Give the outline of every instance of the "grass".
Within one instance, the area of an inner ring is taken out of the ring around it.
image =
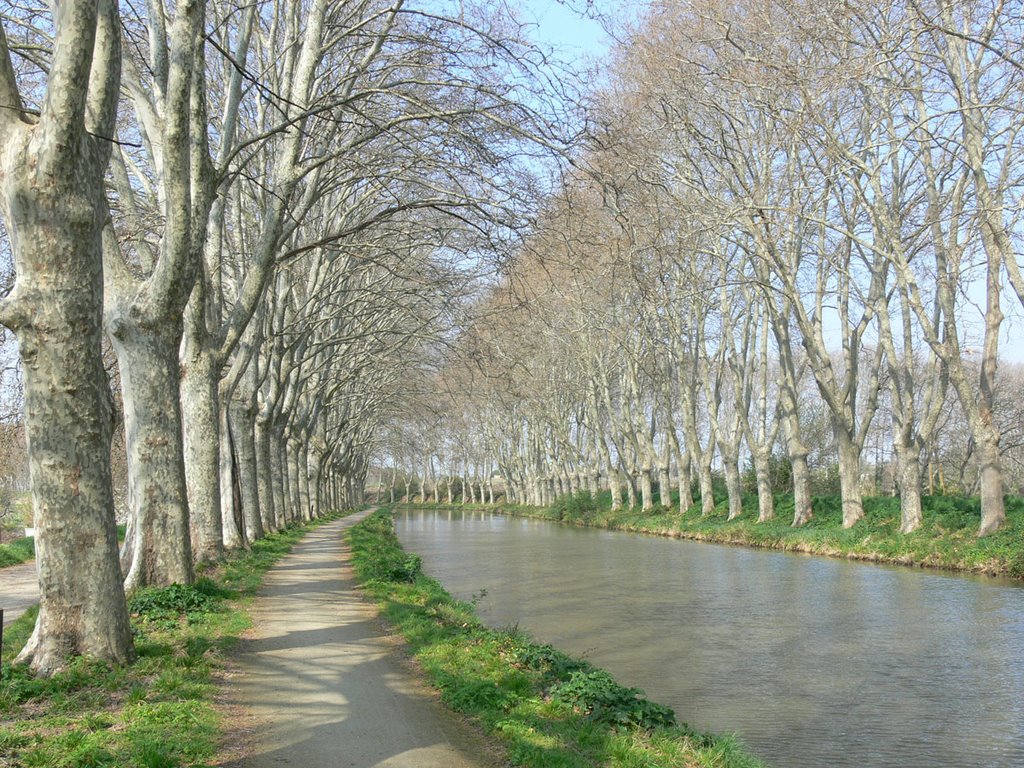
[[[762,764],[745,752],[735,739],[698,732],[677,721],[670,709],[646,700],[640,691],[619,685],[605,672],[546,645],[539,645],[517,629],[491,630],[479,621],[471,604],[454,600],[436,581],[421,574],[419,558],[403,551],[395,535],[390,512],[380,511],[348,531],[355,569],[371,595],[381,602],[385,618],[405,638],[420,666],[450,708],[473,718],[501,742],[512,764],[540,768],[589,768],[606,765],[624,768],[694,767],[711,768],[755,768]]]
[[[976,497],[934,496],[923,498],[923,526],[911,534],[899,533],[900,510],[898,497],[865,497],[864,502],[865,517],[850,529],[843,529],[839,496],[818,496],[813,499],[814,518],[801,528],[792,528],[793,496],[776,495],[776,519],[757,524],[757,497],[745,496],[742,515],[734,521],[727,521],[728,505],[724,500],[717,504],[715,513],[702,518],[699,502],[683,514],[660,507],[647,511],[637,509],[610,511],[610,497],[606,492],[594,498],[585,493],[562,499],[552,508],[506,506],[500,510],[509,514],[543,518],[568,523],[667,536],[897,564],[939,568],[1024,579],[1024,496],[1006,496],[1007,523],[997,532],[979,539],[976,534],[980,519],[980,503]]]
[[[0,568],[16,565],[32,560],[35,555],[35,545],[33,537],[20,537],[0,545]],[[123,542],[125,534],[125,525],[118,525],[118,540]]]
[[[28,561],[34,559],[34,539],[31,537],[19,537],[4,544],[0,544],[0,568],[20,564]]]
[[[135,768],[166,768],[207,765],[217,751],[221,724],[214,702],[217,678],[225,655],[249,624],[245,602],[256,591],[266,570],[303,536],[309,526],[291,528],[255,542],[250,551],[233,555],[192,584],[136,591],[129,601],[138,660],[132,666],[118,667],[84,658],[76,659],[67,670],[48,679],[38,679],[12,660],[33,630],[37,608],[33,608],[5,629],[0,688],[0,766],[24,766],[28,768],[84,768],[94,766],[131,766]],[[326,517],[311,524],[316,526],[335,517]]]

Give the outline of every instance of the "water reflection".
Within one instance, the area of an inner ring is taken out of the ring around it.
[[[999,768],[1024,767],[1024,589],[1013,583],[577,528],[488,514],[399,512],[397,529],[405,546],[423,557],[425,569],[463,600],[486,589],[478,610],[492,626],[520,625],[534,636],[609,669],[622,683],[643,688],[652,699],[672,706],[683,721],[719,732],[737,731],[752,749],[777,768],[837,766]]]

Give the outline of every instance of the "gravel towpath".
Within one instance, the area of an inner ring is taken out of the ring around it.
[[[38,602],[38,583],[35,562],[29,562],[24,564],[11,566],[0,569],[0,609],[4,609],[3,624],[7,625],[23,614],[26,609]]]
[[[501,763],[474,729],[444,707],[417,678],[396,641],[386,635],[378,619],[376,608],[360,594],[341,535],[344,529],[370,514],[366,511],[313,530],[270,571],[250,611],[255,624],[242,643],[225,691],[227,708],[238,717],[229,747],[235,757],[222,765],[238,768],[280,768],[287,765],[310,768],[477,768]]]

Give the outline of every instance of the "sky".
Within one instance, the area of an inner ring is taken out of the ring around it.
[[[572,53],[588,55],[598,59],[606,57],[611,42],[598,21],[593,18],[594,12],[605,13],[618,3],[610,3],[606,0],[588,3],[577,0],[571,0],[567,3],[554,0],[517,0],[521,20],[537,24],[532,33],[538,42]]]
[[[603,16],[621,15],[624,10],[635,10],[643,4],[642,0],[506,0],[522,22],[534,25],[528,32],[541,46],[553,48],[569,61],[579,57],[586,57],[591,64],[600,65],[607,61],[613,41],[597,19]],[[1007,362],[1024,363],[1024,312],[1007,286],[1003,304],[1006,315],[1000,339],[1000,358]],[[970,348],[980,348],[983,329],[981,318],[964,306],[963,328],[966,332],[965,345]],[[984,307],[984,283],[980,282],[967,291],[977,307]]]

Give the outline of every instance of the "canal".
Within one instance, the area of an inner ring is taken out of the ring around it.
[[[720,733],[736,732],[752,751],[775,768],[846,766],[861,768],[1019,768],[1024,765],[1024,589],[1016,583],[588,529],[479,512],[399,510],[396,529],[405,548],[423,557],[424,569],[458,598],[476,600],[481,618],[494,627],[517,625],[538,639],[608,669],[622,684],[642,688],[652,700],[671,706],[681,721]]]

